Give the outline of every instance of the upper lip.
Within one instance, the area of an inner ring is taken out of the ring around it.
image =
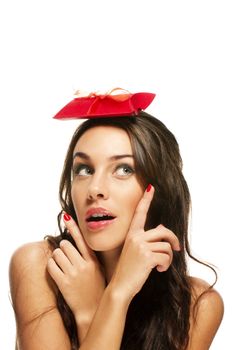
[[[85,218],[86,220],[92,216],[92,215],[97,214],[103,214],[103,215],[115,217],[115,215],[107,209],[106,208],[98,207],[94,207],[89,209],[88,209],[86,213]]]

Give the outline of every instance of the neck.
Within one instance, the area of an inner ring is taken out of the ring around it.
[[[118,249],[116,249],[109,251],[97,252],[97,255],[101,264],[103,267],[107,284],[109,283],[113,275],[121,253],[121,248]]]

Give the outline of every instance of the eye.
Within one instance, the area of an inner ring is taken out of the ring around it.
[[[89,166],[85,164],[78,164],[75,166],[74,167],[73,171],[74,175],[83,176],[90,176],[93,172],[92,168]]]
[[[128,176],[134,173],[135,172],[132,167],[126,164],[123,164],[117,167],[115,173],[117,174],[115,175],[122,176]]]

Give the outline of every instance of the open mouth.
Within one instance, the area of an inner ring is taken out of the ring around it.
[[[93,213],[92,215],[88,216],[86,220],[87,226],[91,231],[97,231],[102,230],[109,226],[115,222],[116,217],[106,213]]]
[[[86,221],[88,222],[92,222],[107,221],[112,220],[116,217],[113,216],[101,214],[96,214],[98,213],[94,214],[89,217],[88,217]]]

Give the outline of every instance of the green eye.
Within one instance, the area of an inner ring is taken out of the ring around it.
[[[121,164],[123,165],[118,166],[116,170],[116,174],[119,176],[128,176],[134,173],[134,171],[130,166],[126,164]]]
[[[74,169],[74,174],[80,176],[90,176],[92,174],[92,170],[88,165],[82,164],[77,165]]]

